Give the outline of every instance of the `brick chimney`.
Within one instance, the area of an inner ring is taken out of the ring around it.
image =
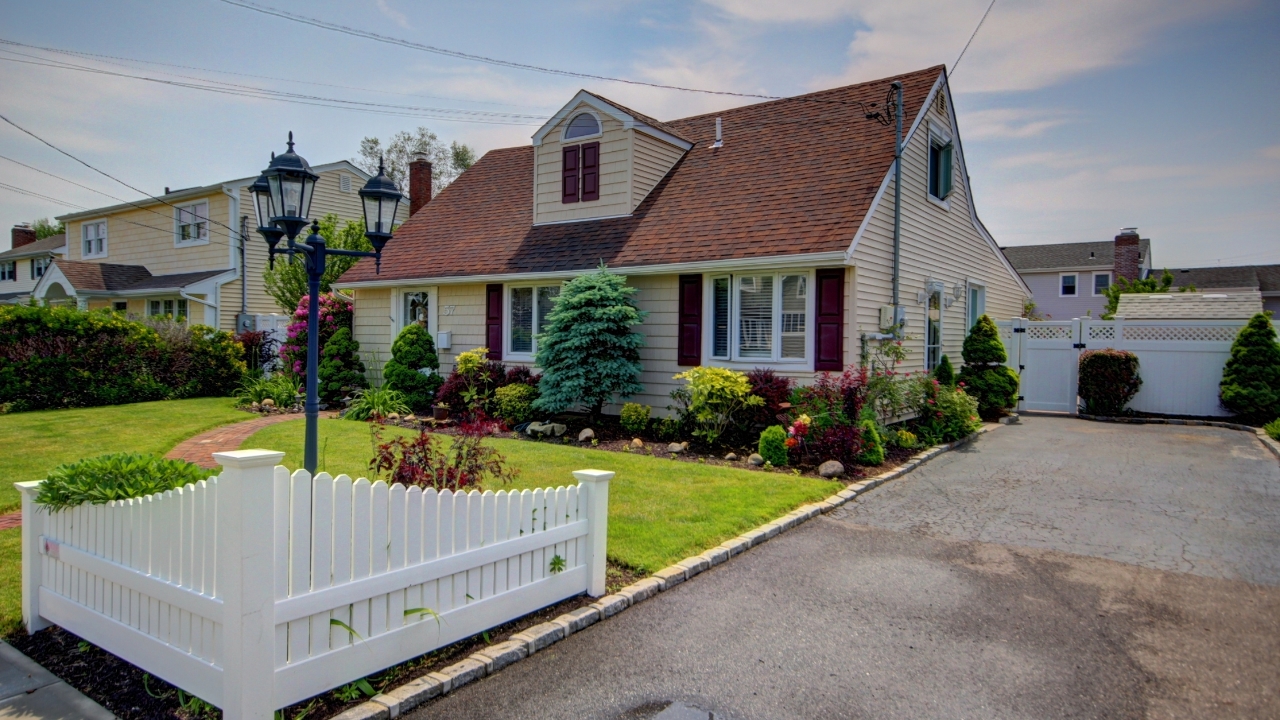
[[[36,242],[38,238],[35,230],[27,223],[19,223],[12,228],[11,235],[11,250]]]
[[[432,165],[427,159],[426,154],[416,154],[409,165],[409,178],[410,216],[414,215],[432,199]]]
[[[1124,278],[1130,281],[1138,280],[1141,272],[1140,245],[1140,238],[1136,228],[1122,228],[1121,233],[1114,238],[1114,274],[1116,278]]]

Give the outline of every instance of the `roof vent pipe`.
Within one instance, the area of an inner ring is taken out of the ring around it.
[[[722,135],[722,122],[720,117],[717,117],[715,121],[715,141],[711,148],[719,148],[723,146]]]

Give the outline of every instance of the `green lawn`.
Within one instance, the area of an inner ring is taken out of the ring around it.
[[[643,572],[652,572],[710,547],[781,515],[802,504],[824,498],[842,487],[841,483],[780,473],[758,472],[563,445],[512,440],[490,440],[522,474],[511,488],[555,486],[575,483],[571,471],[590,468],[617,472],[610,488],[609,558]],[[320,420],[320,468],[334,474],[365,475],[372,450],[369,427],[366,423],[337,420]],[[292,469],[301,465],[303,425],[301,420],[277,424],[260,430],[244,443],[241,449],[262,448],[287,452],[284,464]]]
[[[231,398],[202,398],[103,407],[40,411],[0,415],[0,499],[0,512],[8,512],[20,506],[20,496],[13,486],[14,482],[40,479],[56,465],[105,453],[127,451],[163,454],[183,440],[211,428],[255,417],[235,409]],[[0,531],[0,632],[7,633],[20,623],[20,529]]]

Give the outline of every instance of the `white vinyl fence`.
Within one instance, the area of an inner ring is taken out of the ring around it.
[[[215,705],[230,719],[270,720],[275,710],[578,594],[604,595],[609,471],[575,471],[578,485],[529,491],[443,492],[319,473],[315,477],[277,465],[284,453],[249,449],[213,455],[225,468],[220,476],[162,494],[103,505],[83,505],[50,514],[33,501],[39,482],[17,484],[23,495],[23,616],[30,633],[54,623]]]
[[[1063,321],[1031,321],[1021,318],[996,323],[1008,355],[1008,363],[1021,377],[1019,409],[1077,413],[1078,356],[1085,349],[1113,348],[1136,353],[1143,387],[1127,407],[1136,411],[1171,415],[1222,416],[1229,414],[1220,404],[1218,396],[1223,370],[1233,342],[1247,320],[1096,320],[1085,318]]]

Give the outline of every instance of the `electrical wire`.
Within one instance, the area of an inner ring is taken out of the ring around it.
[[[992,0],[987,9],[956,60],[951,67],[950,76],[954,76],[955,71],[970,45],[976,36],[994,6],[996,0]]]
[[[36,198],[82,211],[91,209],[68,201],[10,185],[6,183],[0,182],[0,189],[19,194]],[[120,222],[168,234],[174,233],[172,228],[165,229],[122,218],[114,218],[113,222]],[[226,243],[219,242],[209,238],[210,243],[230,248],[232,246]]]

